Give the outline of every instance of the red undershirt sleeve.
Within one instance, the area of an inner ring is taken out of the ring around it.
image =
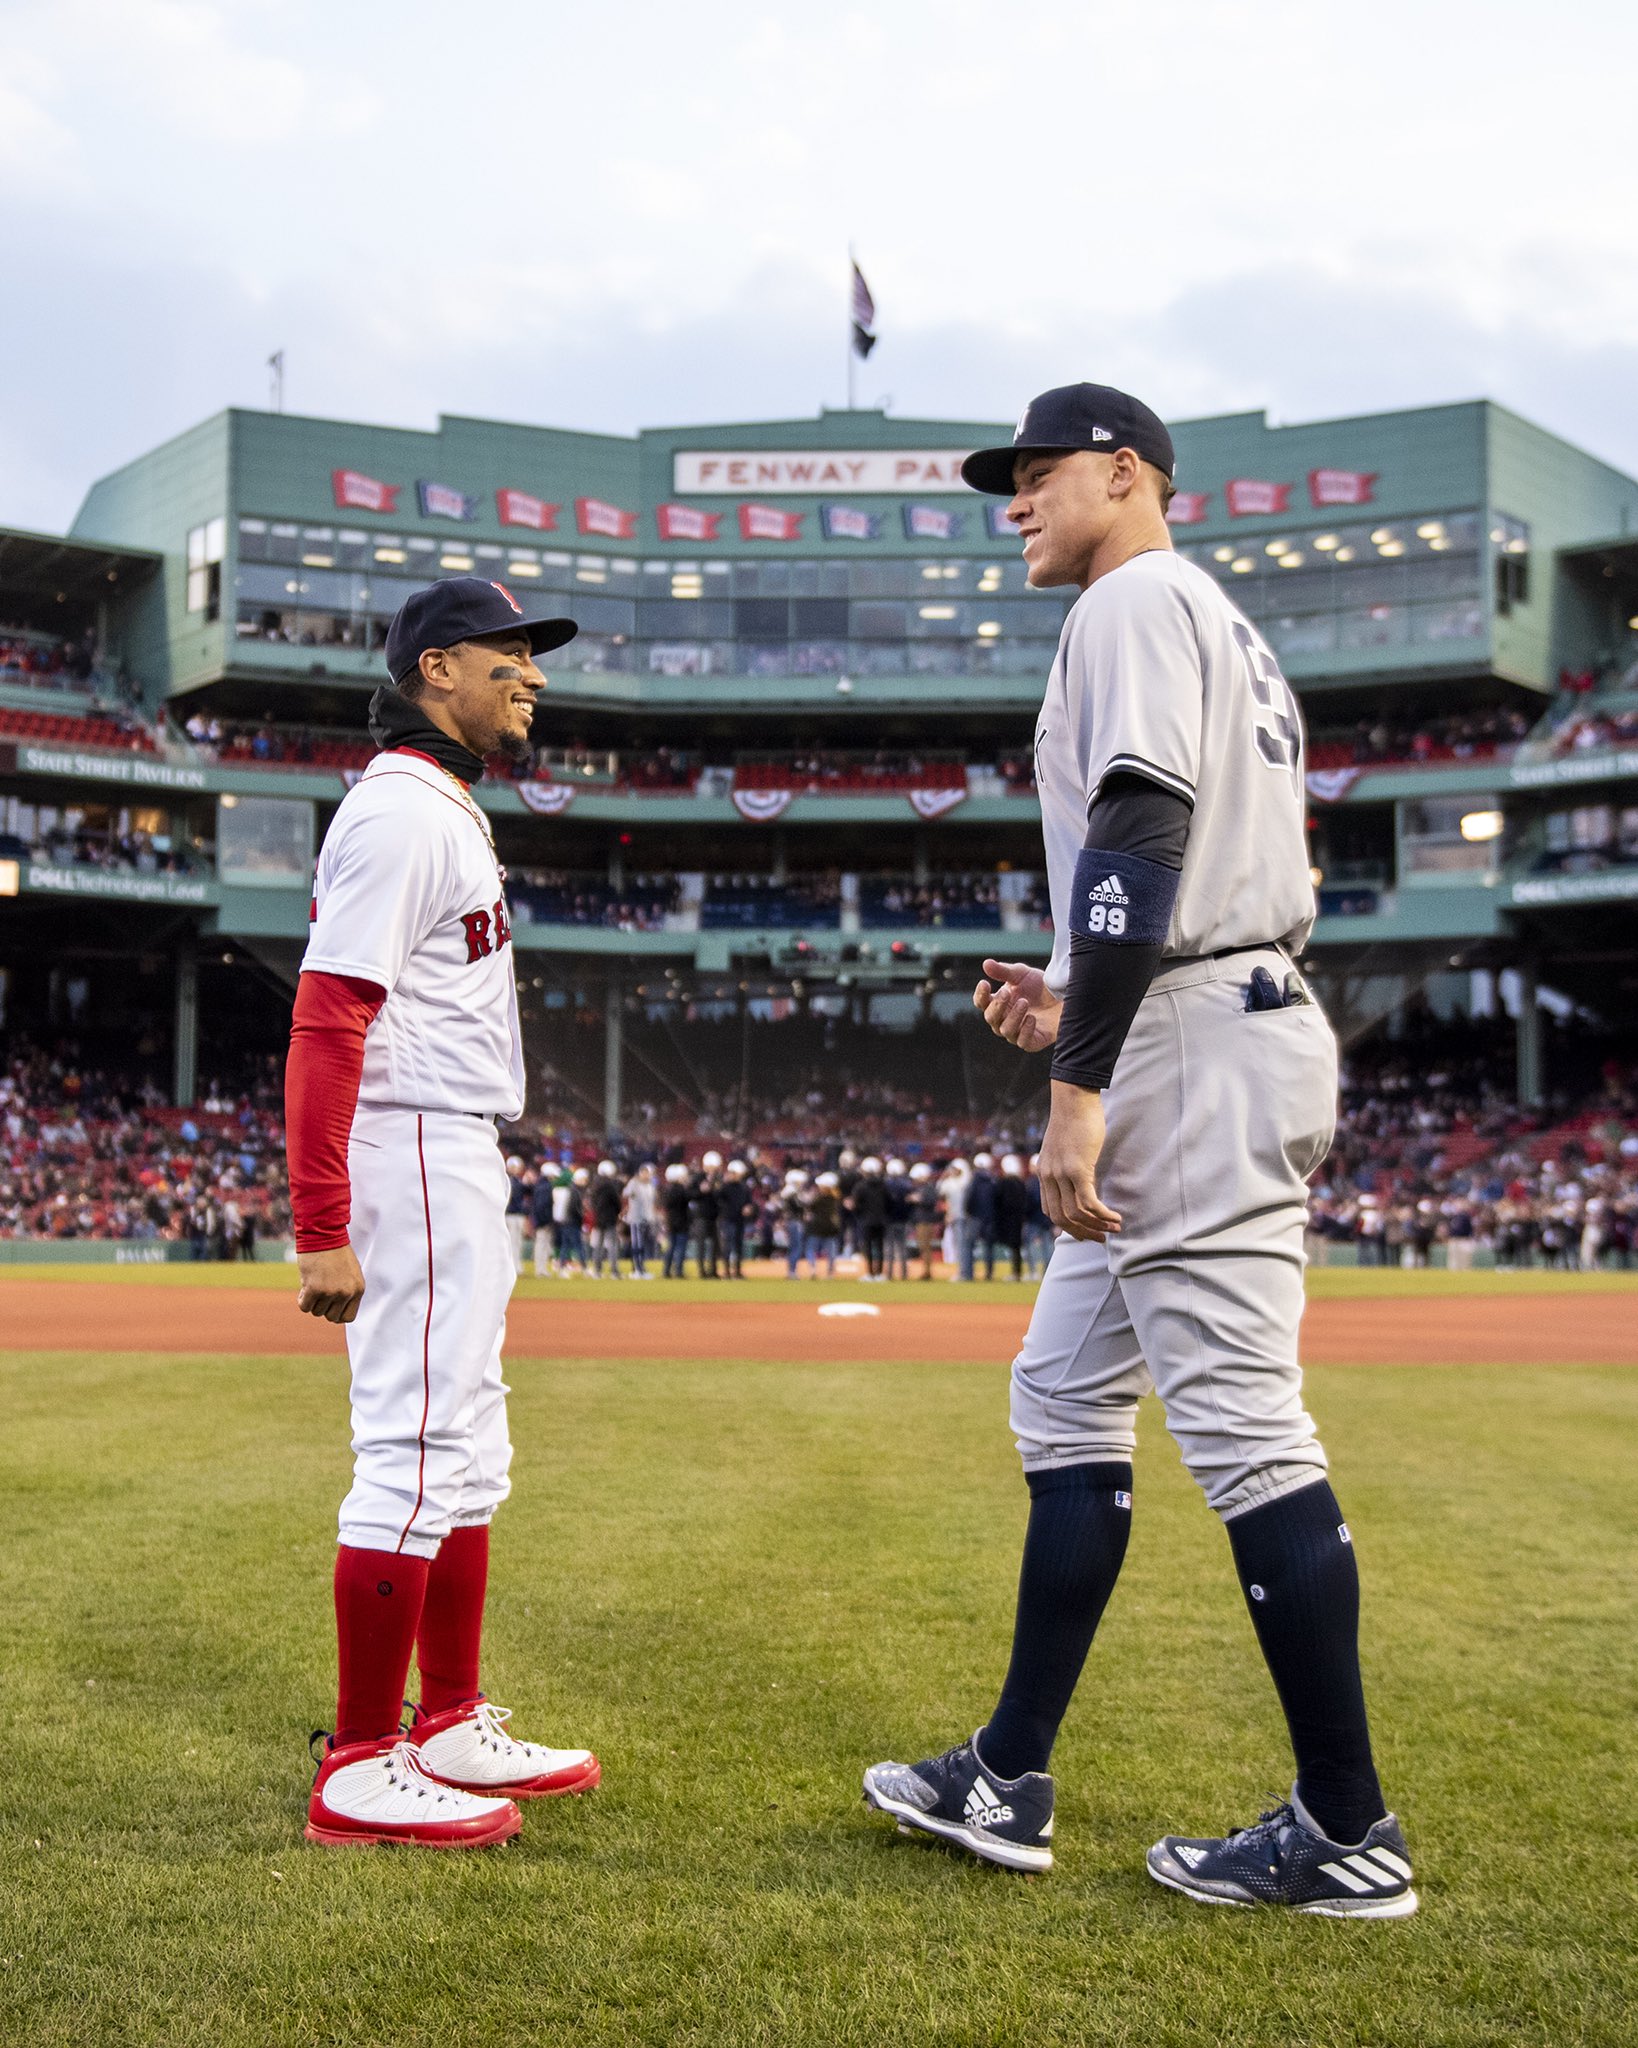
[[[349,1243],[350,1199],[347,1148],[362,1072],[365,1035],[385,999],[386,990],[368,980],[311,970],[301,973],[295,1002],[285,1080],[286,1148],[297,1253],[310,1253],[345,1247]]]

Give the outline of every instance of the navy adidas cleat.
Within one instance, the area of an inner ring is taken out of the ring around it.
[[[949,1842],[981,1859],[1023,1872],[1044,1872],[1052,1867],[1054,1784],[1048,1773],[1029,1773],[1009,1782],[986,1770],[977,1752],[977,1738],[912,1766],[889,1761],[873,1765],[864,1772],[863,1795],[869,1805],[896,1818],[901,1832],[926,1832]]]
[[[1385,1815],[1358,1844],[1347,1845],[1328,1840],[1294,1800],[1263,1814],[1257,1823],[1219,1838],[1165,1837],[1148,1852],[1147,1869],[1158,1882],[1202,1903],[1243,1907],[1275,1905],[1299,1912],[1333,1917],[1395,1919],[1413,1916],[1418,1905],[1405,1838],[1394,1814]]]

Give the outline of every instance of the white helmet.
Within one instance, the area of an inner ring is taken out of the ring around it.
[[[838,1155],[838,1165],[843,1169],[850,1169],[857,1164],[857,1153],[850,1148],[844,1147]]]
[[[685,1182],[688,1177],[688,1171],[685,1165],[678,1163],[673,1163],[665,1168],[665,1179],[670,1183],[674,1184]]]
[[[918,1162],[909,1169],[909,1178],[914,1182],[924,1182],[932,1177],[932,1168],[927,1162]]]
[[[712,1149],[704,1154],[701,1162],[703,1169],[707,1171],[718,1170],[723,1166],[722,1154]]]
[[[584,1186],[589,1184],[591,1177],[589,1170],[583,1166],[574,1170],[572,1177],[573,1184],[577,1186]]]
[[[883,1171],[882,1160],[872,1155],[866,1157],[861,1163],[860,1170],[862,1174],[873,1177],[879,1177]]]
[[[986,1151],[975,1154],[972,1164],[974,1169],[987,1171],[993,1168],[994,1164],[993,1155]]]
[[[1001,1172],[1010,1177],[1016,1177],[1021,1175],[1023,1170],[1023,1163],[1018,1155],[1009,1153],[1002,1158],[1001,1165]]]
[[[840,1185],[840,1178],[836,1172],[828,1170],[817,1175],[815,1186],[827,1189],[837,1189]]]
[[[616,1166],[611,1160],[605,1159],[598,1163],[596,1171],[599,1177],[613,1177],[616,1173]]]
[[[786,1171],[784,1183],[787,1188],[797,1188],[806,1186],[808,1182],[808,1174],[801,1169],[793,1168]]]
[[[905,1161],[893,1157],[886,1162],[886,1171],[890,1176],[903,1177],[906,1171]]]
[[[741,1178],[747,1175],[749,1169],[745,1161],[736,1158],[729,1161],[726,1171],[732,1177]]]

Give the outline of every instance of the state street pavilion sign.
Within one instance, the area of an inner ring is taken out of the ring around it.
[[[960,480],[960,466],[970,449],[918,449],[888,450],[675,451],[673,491],[680,495],[753,491],[759,495],[777,494],[962,492],[969,488]]]

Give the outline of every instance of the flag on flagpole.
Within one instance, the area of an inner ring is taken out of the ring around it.
[[[852,289],[851,298],[852,344],[855,353],[862,359],[867,359],[878,338],[874,332],[876,312],[873,298],[857,261],[852,263]]]

